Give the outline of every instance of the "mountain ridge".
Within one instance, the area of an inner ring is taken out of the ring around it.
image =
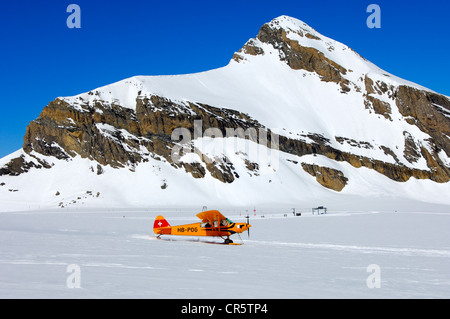
[[[291,165],[296,162],[301,173],[290,187],[295,187],[309,176],[328,191],[345,193],[351,180],[342,167],[348,165],[357,170],[366,168],[399,183],[405,183],[411,179],[430,180],[448,187],[450,176],[449,162],[450,101],[447,97],[385,72],[343,44],[322,35],[301,21],[287,16],[281,16],[263,25],[255,38],[246,42],[225,67],[194,74],[171,76],[136,76],[72,97],[60,97],[48,104],[38,118],[27,126],[22,154],[14,158],[7,157],[0,161],[0,180],[26,174],[37,169],[52,170],[62,161],[71,162],[80,157],[91,162],[91,172],[99,172],[98,178],[108,172],[112,176],[123,168],[133,173],[154,160],[168,164],[172,169],[189,174],[193,180],[212,179],[215,188],[223,188],[214,183],[233,185],[247,178],[261,178],[261,172],[271,166],[264,158],[249,155],[245,151],[264,137],[266,145],[257,145],[256,149],[271,153],[276,143],[275,152]],[[180,146],[180,140],[172,136],[176,128],[184,128],[193,139],[188,143],[190,152],[181,156],[182,161],[173,161],[173,149]],[[209,134],[195,134],[195,121],[201,121],[200,133],[214,131],[217,138],[211,143]],[[174,182],[168,183],[162,174],[158,183],[162,192],[168,192]],[[221,141],[222,150],[209,149],[199,141],[212,145]],[[223,148],[232,139],[236,147]],[[235,194],[231,189],[225,189],[225,193]],[[141,199],[143,203],[151,203],[150,199]],[[245,143],[236,149],[242,138]],[[297,201],[294,195],[289,201]],[[64,187],[53,185],[53,189]],[[270,178],[264,182],[272,183]]]

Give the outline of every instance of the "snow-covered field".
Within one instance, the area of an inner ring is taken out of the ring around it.
[[[167,237],[157,241],[151,229],[156,215],[162,213],[172,225],[195,222],[199,210],[186,208],[133,210],[55,210],[0,213],[0,298],[255,298],[450,298],[450,212],[444,208],[406,212],[384,211],[330,211],[325,215],[313,215],[307,210],[302,210],[302,216],[294,217],[289,209],[273,209],[257,207],[256,217],[249,208],[252,226],[249,239],[245,233],[241,235],[244,245],[236,246],[213,244],[222,240],[213,238]],[[234,221],[244,220],[245,210],[223,208],[222,212]],[[234,242],[242,242],[235,234]]]

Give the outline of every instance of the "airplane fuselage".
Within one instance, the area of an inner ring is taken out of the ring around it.
[[[228,237],[236,233],[241,233],[247,230],[251,226],[245,223],[234,223],[226,225],[211,226],[205,225],[201,223],[192,223],[194,224],[189,224],[174,226],[164,227],[155,229],[155,233],[159,235],[174,235],[197,236],[207,236],[224,237]]]

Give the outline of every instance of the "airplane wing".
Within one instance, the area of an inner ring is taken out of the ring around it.
[[[198,218],[202,220],[202,223],[206,223],[209,222],[212,226],[216,220],[218,222],[224,220],[228,219],[218,211],[216,210],[208,210],[210,211],[205,211],[200,213],[196,215]]]

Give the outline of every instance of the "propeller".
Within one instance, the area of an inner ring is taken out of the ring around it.
[[[250,227],[248,227],[249,225],[249,215],[247,215],[247,225],[248,229],[247,227],[248,235],[249,238],[250,236]]]

